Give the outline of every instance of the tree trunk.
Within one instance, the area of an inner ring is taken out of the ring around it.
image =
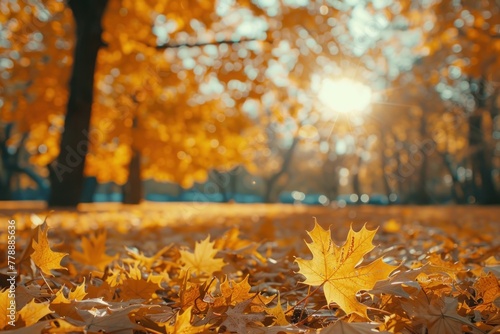
[[[405,194],[404,184],[403,184],[405,179],[401,177],[397,177],[397,194],[399,199],[399,203],[404,203],[406,202],[408,197],[406,192]],[[395,152],[395,156],[397,164],[397,171],[395,172],[399,173],[402,169],[401,156],[401,149],[396,149]],[[395,141],[396,140],[398,138],[394,137]],[[405,183],[408,184],[408,182]]]
[[[385,194],[389,200],[390,194],[391,196],[392,191],[391,187],[389,183],[386,171],[387,169],[387,159],[385,153],[387,147],[386,143],[386,139],[383,133],[379,133],[380,147],[380,160],[381,164],[380,166],[382,170],[383,180],[382,180],[384,188]]]
[[[142,182],[140,174],[141,167],[140,154],[136,149],[133,149],[133,155],[130,162],[129,169],[129,176],[126,183],[123,188],[123,204],[139,204],[142,199]]]
[[[0,141],[0,154],[2,162],[2,166],[1,170],[4,174],[0,174],[0,200],[12,200],[12,195],[11,182],[13,173],[12,169],[13,163],[18,163],[13,159],[13,155],[9,151],[7,146],[7,142],[11,136],[11,134],[13,127],[13,123],[8,123],[10,124],[6,124],[3,130],[3,136]]]
[[[221,195],[222,195],[222,201],[224,202],[228,202],[230,198],[228,191],[228,187],[231,181],[231,172],[229,171],[222,172],[218,170],[214,169],[212,172],[213,176],[214,176],[215,182]]]
[[[493,117],[496,112],[495,107],[495,94],[491,97],[487,92],[487,79],[483,76],[476,80],[476,89],[472,91],[476,104],[476,109],[475,114],[469,117],[469,147],[472,152],[470,158],[471,158],[473,175],[472,182],[476,202],[480,204],[500,204],[500,199],[494,183],[492,162],[491,160],[493,156],[492,151],[489,146],[484,133],[486,131],[483,127],[483,111],[489,109],[489,113]],[[488,102],[492,102],[492,106],[488,109]]]
[[[418,147],[418,154],[421,160],[420,162],[417,157],[412,158],[417,160],[413,162],[419,169],[419,173],[417,181],[416,198],[416,204],[430,204],[430,197],[427,190],[427,180],[428,158],[428,154],[433,152],[427,153],[424,145],[424,141],[426,137],[427,133],[426,125],[426,119],[423,115],[420,120],[420,130],[419,128],[421,142],[420,143],[420,147]]]
[[[231,200],[235,201],[234,200],[237,194],[237,184],[240,167],[241,166],[235,166],[230,172],[230,178],[229,191],[231,195]]]
[[[357,203],[361,203],[360,198],[362,194],[361,191],[361,186],[359,177],[360,169],[361,171],[362,159],[361,154],[358,154],[356,166],[354,170],[354,173],[351,169],[352,175],[352,185],[353,193],[357,195],[358,197]]]
[[[9,170],[5,170],[5,175],[2,175],[0,181],[0,201],[5,201],[10,200],[12,199],[11,182],[12,178],[12,174]]]
[[[49,189],[45,179],[30,168],[28,167],[26,162],[21,161],[22,156],[21,152],[23,149],[29,133],[24,133],[15,152],[11,153],[7,146],[7,142],[11,135],[13,128],[13,122],[5,126],[4,137],[0,143],[0,148],[2,159],[2,167],[6,175],[0,177],[0,200],[12,200],[12,185],[14,176],[19,176],[19,174],[25,174],[36,183],[40,194],[46,200]]]
[[[280,170],[269,178],[266,183],[266,190],[264,196],[264,203],[270,203],[272,198],[272,194],[275,186],[278,181],[282,175],[286,173],[292,160],[294,153],[299,142],[299,136],[294,137],[291,145],[285,153],[284,158]]]
[[[447,154],[445,153],[440,153],[441,156],[444,162],[445,167],[452,178],[452,182],[451,193],[453,199],[455,203],[460,204],[466,204],[465,191],[463,185],[458,178],[456,171],[453,167]]]
[[[488,153],[486,140],[485,142],[482,124],[482,115],[474,115],[469,117],[469,146],[472,151],[471,158],[473,174],[473,187],[477,203],[482,204],[499,204],[500,200],[495,187],[492,171],[491,161],[491,157]]]
[[[89,144],[89,131],[91,111],[93,99],[94,75],[97,59],[98,51],[102,44],[101,35],[102,30],[101,22],[108,0],[70,0],[68,4],[72,11],[76,24],[76,44],[74,54],[72,74],[69,84],[69,96],[63,134],[61,140],[59,157],[49,166],[51,190],[48,204],[52,207],[56,206],[73,207],[77,205],[81,199],[84,180],[84,166]]]

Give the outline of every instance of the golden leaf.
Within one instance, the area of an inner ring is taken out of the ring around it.
[[[275,306],[271,308],[265,308],[265,312],[270,315],[274,317],[274,325],[281,326],[285,326],[289,325],[289,323],[286,318],[283,308],[281,304],[280,295],[278,294],[276,307]]]
[[[83,237],[81,246],[82,248],[82,252],[74,251],[70,255],[77,261],[83,264],[93,266],[103,271],[109,263],[115,259],[115,257],[108,256],[106,253],[106,242],[107,236],[105,231],[102,232],[95,235],[91,235],[90,238]]]
[[[7,289],[3,291],[0,291],[0,306],[3,311],[0,314],[0,329],[2,329],[6,327],[10,321],[14,320],[15,321],[17,317],[17,313],[15,310],[15,304],[11,304],[12,299],[15,303],[15,299],[9,297],[10,290],[8,289]],[[14,309],[12,313],[10,312],[9,307],[12,305]],[[9,314],[12,314],[14,317],[14,319],[10,319]]]
[[[170,334],[177,333],[191,334],[192,333],[200,333],[204,332],[209,325],[202,326],[196,327],[191,324],[192,310],[192,305],[182,312],[182,314],[177,313],[176,319],[174,324],[165,326],[166,332]]]
[[[38,231],[38,241],[33,239],[32,243],[32,247],[34,251],[30,256],[35,264],[43,273],[47,275],[52,276],[51,270],[60,269],[67,269],[60,265],[61,260],[68,254],[66,253],[54,252],[50,248],[47,235],[48,229],[47,225],[45,224],[40,225]]]
[[[85,326],[76,326],[68,322],[63,319],[59,319],[55,320],[52,320],[50,324],[51,324],[51,328],[48,331],[48,333],[55,333],[59,334],[64,333],[84,333],[85,331]]]
[[[198,275],[205,274],[209,276],[216,271],[220,271],[225,264],[223,259],[218,258],[214,258],[218,251],[213,247],[215,243],[209,241],[210,237],[208,237],[204,240],[196,243],[194,253],[187,251],[181,250],[180,252],[181,256],[180,261],[184,264],[182,269],[187,270],[189,269]]]
[[[49,307],[49,303],[36,303],[34,299],[22,308],[19,312],[21,318],[25,323],[27,327],[38,322],[42,318],[49,314],[54,313]]]
[[[387,278],[396,267],[384,263],[382,257],[367,265],[358,267],[364,256],[374,248],[372,240],[377,230],[369,231],[365,226],[357,233],[351,227],[348,234],[346,243],[340,247],[332,241],[330,231],[323,228],[316,223],[314,229],[308,233],[312,240],[312,243],[306,243],[313,256],[311,260],[297,258],[296,261],[300,267],[299,273],[307,277],[303,283],[313,286],[323,286],[324,294],[328,303],[335,302],[348,314],[356,313],[367,318],[367,307],[356,300],[356,293],[361,290],[368,290],[374,287],[376,282]]]

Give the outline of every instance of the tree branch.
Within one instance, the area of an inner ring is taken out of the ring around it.
[[[199,47],[211,45],[219,45],[226,44],[230,45],[235,44],[239,44],[256,41],[265,42],[270,43],[271,41],[267,39],[249,39],[243,38],[245,39],[233,40],[227,40],[215,41],[205,42],[185,43],[171,44],[167,43],[155,46],[154,48],[161,50],[162,49],[172,49],[184,47]]]

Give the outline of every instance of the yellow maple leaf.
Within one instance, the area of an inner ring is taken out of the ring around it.
[[[224,235],[219,238],[215,241],[215,248],[223,250],[231,250],[237,254],[249,254],[253,255],[258,258],[261,262],[265,263],[266,259],[257,251],[259,244],[255,243],[248,240],[240,239],[240,230],[234,226],[233,228],[224,233]]]
[[[34,298],[19,311],[19,315],[25,323],[26,327],[30,326],[33,324],[37,323],[40,319],[53,312],[49,307],[49,303],[36,303]]]
[[[328,303],[335,302],[348,314],[356,313],[367,318],[367,307],[356,300],[356,293],[361,290],[370,290],[376,282],[387,278],[397,267],[387,264],[380,258],[364,266],[358,266],[364,255],[374,249],[372,241],[377,230],[368,230],[365,225],[359,232],[355,232],[351,227],[348,234],[347,239],[343,246],[338,246],[332,241],[330,230],[325,230],[315,222],[315,227],[308,233],[312,240],[311,244],[306,242],[313,256],[311,260],[297,258],[296,261],[300,267],[299,273],[307,277],[303,283],[313,286],[323,286],[324,294]]]
[[[83,284],[77,285],[75,289],[70,291],[68,295],[68,299],[71,300],[83,300],[83,299],[87,294],[85,291],[85,277],[82,283]]]
[[[56,297],[53,301],[52,299],[52,304],[56,304],[60,303],[69,304],[72,300],[76,300],[81,301],[87,294],[85,291],[85,277],[84,280],[81,285],[78,286],[73,290],[68,293],[68,297],[64,296],[63,289],[61,289],[57,292],[56,293]]]
[[[17,317],[16,307],[15,302],[15,295],[8,289],[3,290],[5,291],[0,291],[0,306],[3,311],[0,314],[0,329],[7,327],[8,323],[12,321],[16,321]]]
[[[80,263],[96,267],[100,270],[104,270],[109,263],[115,259],[115,257],[109,256],[106,253],[106,242],[107,236],[105,230],[101,233],[97,233],[96,235],[91,235],[90,238],[83,237],[81,245],[82,252],[74,251],[70,254],[74,259]]]
[[[350,323],[340,320],[339,320],[334,323],[318,331],[319,334],[334,334],[338,333],[347,334],[376,333],[375,328],[379,326],[379,325],[375,323],[371,323],[359,322]],[[388,331],[383,333],[389,333]]]
[[[185,333],[187,334],[202,333],[210,326],[209,324],[202,326],[196,326],[196,327],[191,324],[192,310],[193,306],[191,306],[184,310],[182,314],[177,314],[175,322],[173,325],[165,325],[166,332],[170,334],[177,333]]]
[[[196,243],[194,253],[187,251],[181,250],[180,252],[181,256],[180,260],[183,264],[182,269],[188,270],[189,269],[198,275],[203,274],[210,275],[216,271],[220,271],[225,264],[223,259],[218,258],[214,258],[217,253],[217,249],[214,249],[214,242],[209,241],[210,237],[208,236],[205,240]]]
[[[277,298],[277,302],[275,306],[271,308],[265,308],[264,311],[268,314],[274,317],[274,325],[281,326],[285,326],[289,325],[289,323],[287,319],[281,303],[280,295],[278,294]]]
[[[51,270],[60,269],[67,269],[59,264],[63,258],[68,254],[66,253],[56,252],[52,251],[49,245],[47,234],[48,228],[46,224],[44,224],[39,226],[38,231],[38,240],[33,239],[32,242],[33,253],[30,256],[35,264],[43,273],[47,275],[52,276]]]
[[[70,303],[70,300],[63,294],[63,290],[61,289],[54,295],[56,296],[52,301],[53,304],[66,304]]]
[[[54,333],[58,334],[67,333],[84,333],[85,331],[85,326],[76,326],[70,323],[63,319],[58,319],[50,321],[51,327],[48,331],[48,333]]]
[[[222,294],[223,300],[224,298],[226,304],[233,306],[248,299],[256,296],[256,293],[250,293],[251,286],[248,282],[248,274],[241,282],[237,283],[233,280],[228,280],[227,278],[221,283],[220,288]]]
[[[171,248],[171,245],[163,247],[160,251],[157,252],[157,253],[150,257],[145,256],[141,251],[137,253],[129,249],[127,249],[127,254],[133,258],[131,259],[124,259],[123,262],[127,263],[131,263],[138,262],[139,265],[144,266],[146,271],[149,271],[158,261],[163,254]]]

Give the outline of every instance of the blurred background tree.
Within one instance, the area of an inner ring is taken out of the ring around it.
[[[431,203],[453,201],[460,203],[498,203],[499,167],[498,68],[500,1],[309,1],[166,1],[88,0],[63,2],[52,0],[43,2],[1,1],[0,85],[2,163],[0,173],[2,199],[15,198],[13,188],[39,188],[38,196],[45,199],[51,187],[49,204],[73,206],[82,201],[92,201],[99,185],[111,182],[121,187],[124,203],[137,203],[151,191],[150,183],[179,183],[172,198],[182,199],[188,188],[204,191],[203,182],[215,184],[221,201],[233,200],[238,193],[252,194],[267,202],[279,200],[280,194],[295,191],[294,201],[303,197],[297,193],[322,194],[321,205],[325,199],[356,203]],[[357,102],[362,98],[356,84],[353,93],[334,86],[321,98],[328,79],[346,83],[345,78],[369,86],[372,92],[371,104],[360,110],[341,111],[339,100]],[[149,188],[142,189],[145,179]]]

